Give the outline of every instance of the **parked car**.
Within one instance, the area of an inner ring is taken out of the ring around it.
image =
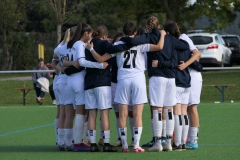
[[[205,66],[210,65],[208,64],[213,64],[217,65],[221,67],[226,66],[230,66],[232,65],[231,60],[231,54],[232,54],[231,50],[227,47],[225,42],[219,34],[215,33],[191,33],[193,34],[189,34],[188,33],[189,39],[190,37],[194,44],[198,49],[201,53],[200,63]]]
[[[221,36],[225,42],[228,48],[232,51],[231,62],[231,63],[235,63],[240,64],[240,37],[237,35],[221,35]]]

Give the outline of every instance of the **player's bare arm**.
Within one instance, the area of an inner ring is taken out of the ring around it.
[[[64,67],[68,67],[72,65],[76,67],[76,68],[80,68],[80,66],[78,62],[79,61],[68,61],[66,57],[65,57],[63,61],[63,65]]]
[[[99,62],[102,63],[100,62],[104,62],[113,57],[110,55],[112,54],[106,53],[103,55],[102,56],[96,52],[93,48],[94,47],[93,43],[89,43],[89,41],[86,46],[87,49],[90,50],[90,51],[95,59]]]
[[[199,60],[199,58],[201,55],[201,53],[196,49],[192,51],[192,55],[190,59],[186,62],[182,61],[179,62],[182,64],[178,65],[178,67],[179,70],[183,70],[196,60]]]

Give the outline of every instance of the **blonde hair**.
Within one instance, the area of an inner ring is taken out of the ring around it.
[[[153,28],[158,28],[159,27],[159,23],[157,18],[155,16],[151,16],[146,20],[146,24],[147,24],[149,28],[148,27],[149,32],[152,32]]]
[[[69,41],[70,39],[70,28],[66,30],[68,31],[65,32],[64,38],[62,44],[63,45]]]

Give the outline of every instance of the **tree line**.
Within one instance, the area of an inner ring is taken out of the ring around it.
[[[159,20],[160,24],[164,24],[168,20],[173,20],[177,22],[183,32],[184,31],[197,28],[196,20],[204,16],[207,17],[208,25],[201,29],[215,30],[225,28],[234,22],[240,9],[240,0],[197,0],[193,4],[190,0],[107,0],[23,0],[1,0],[0,5],[0,47],[2,51],[0,49],[0,64],[1,70],[26,69],[31,69],[36,63],[38,55],[37,52],[37,44],[42,42],[45,46],[45,60],[50,63],[53,50],[59,41],[65,30],[70,27],[76,25],[80,22],[85,22],[91,25],[93,28],[99,24],[105,24],[108,28],[110,37],[117,31],[121,31],[123,23],[126,21],[133,21],[138,27],[145,26],[146,19],[151,15],[156,16]]]

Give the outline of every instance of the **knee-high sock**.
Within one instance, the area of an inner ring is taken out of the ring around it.
[[[62,128],[58,128],[58,140],[57,144],[60,145],[66,144],[65,143],[65,136],[64,129]]]
[[[142,131],[142,127],[133,127],[134,137],[133,135],[134,141],[134,148],[139,147],[139,143],[141,138]]]
[[[103,140],[105,144],[109,144],[110,142],[110,130],[105,130],[107,131],[102,131],[103,139]]]
[[[162,138],[166,138],[166,120],[162,120]]]
[[[198,135],[198,127],[190,127],[189,131],[190,129],[190,142],[193,143],[197,143]]]
[[[88,130],[88,136],[91,143],[92,144],[96,144],[96,130]]]
[[[122,145],[122,146],[124,149],[128,148],[127,137],[127,128],[119,128],[119,132],[121,137]]]
[[[84,121],[85,123],[84,115],[78,114],[76,114],[74,128],[74,143],[76,144],[80,144],[82,141],[83,134],[82,136],[84,129]]]
[[[182,130],[182,120],[181,115],[174,115],[175,122],[174,131],[174,142],[177,146],[181,144]]]
[[[166,143],[170,144],[171,143],[174,127],[174,122],[173,113],[173,109],[164,109],[164,111],[166,118]]]
[[[161,145],[162,128],[162,111],[157,110],[153,110],[153,127],[155,140],[155,144],[157,145]]]
[[[182,122],[183,126],[182,131],[182,135],[181,144],[186,144],[186,141],[189,128],[189,120],[187,115],[182,115]]]
[[[64,129],[65,136],[65,140],[66,146],[71,146],[72,145],[72,141],[73,129],[72,128],[70,129]]]

